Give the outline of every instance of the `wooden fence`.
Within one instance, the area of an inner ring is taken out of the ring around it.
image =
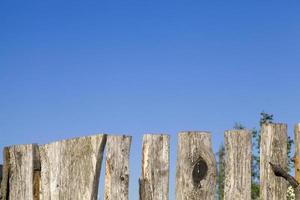
[[[40,146],[36,144],[9,146],[4,148],[2,174],[0,174],[1,182],[1,194],[0,199],[6,200],[97,200],[99,179],[102,161],[105,153],[105,177],[104,200],[128,200],[129,174],[129,160],[131,141],[131,136],[114,136],[103,134],[95,135],[56,142]],[[176,175],[176,200],[215,200],[217,172],[216,160],[211,145],[211,135],[207,132],[179,132],[178,137]],[[169,177],[170,135],[154,135],[148,134],[143,136],[141,174],[139,181],[139,188],[140,200],[167,200],[169,191]],[[251,132],[246,130],[231,130],[224,133],[225,150],[225,173],[224,200],[251,200],[251,144]],[[279,165],[283,168],[287,168],[287,126],[283,124],[268,124],[261,127],[260,166],[260,199],[265,200],[285,200],[288,184],[284,179],[275,176],[269,163],[271,162]],[[295,170],[296,178],[300,176],[299,162],[300,146],[300,124],[295,127],[295,159],[296,166]]]

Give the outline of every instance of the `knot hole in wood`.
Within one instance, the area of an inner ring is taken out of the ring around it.
[[[193,183],[195,187],[201,188],[201,181],[206,178],[208,170],[208,167],[206,162],[201,156],[196,163],[194,165],[192,175]]]

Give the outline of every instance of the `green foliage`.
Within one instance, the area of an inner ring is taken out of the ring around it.
[[[218,168],[217,185],[218,185],[217,192],[217,196],[218,200],[223,200],[224,196],[224,188],[225,170],[225,149],[223,144],[221,144],[217,153],[218,159]]]
[[[251,186],[251,199],[256,200],[260,199],[259,198],[260,188],[259,182],[260,176],[260,139],[261,141],[260,131],[258,131],[255,128],[251,130],[252,136],[252,149],[251,172],[252,181]],[[224,196],[224,182],[225,174],[224,170],[225,164],[225,149],[223,144],[222,144],[219,149],[218,154],[217,152],[218,158],[218,175],[217,179],[218,187],[218,200],[222,200]],[[265,112],[261,112],[263,113],[260,113],[260,118],[259,123],[261,127],[264,124],[269,124],[273,123],[273,115]],[[288,169],[289,171],[293,168],[293,163],[291,159],[291,150],[293,142],[292,137],[288,136],[287,146],[288,162]],[[235,123],[235,124],[233,128],[237,130],[242,130],[246,128],[245,126],[244,126],[240,123]],[[288,197],[287,195],[287,200],[292,200],[289,195]]]
[[[265,113],[267,112],[263,112],[259,114],[261,115],[260,119],[260,126],[262,126],[264,124],[268,124],[273,123],[273,115],[271,114]]]
[[[255,129],[252,129],[252,152],[251,169],[251,173],[252,177],[251,182],[251,199],[259,199],[260,186],[259,184],[260,170],[259,172],[260,166],[259,148],[260,146],[260,136],[259,132]]]
[[[259,199],[260,187],[261,186],[257,183],[252,183],[251,186],[251,199],[255,200],[258,199]]]
[[[246,128],[240,123],[235,123],[234,127],[233,128],[237,130],[243,130]]]
[[[288,171],[290,172],[291,170],[294,166],[294,162],[292,162],[292,160],[291,149],[294,142],[292,138],[289,136],[288,137],[287,146],[288,162]]]

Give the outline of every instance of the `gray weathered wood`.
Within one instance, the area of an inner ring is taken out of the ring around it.
[[[169,184],[169,147],[170,143],[169,142],[170,138],[169,135],[153,135],[147,134],[143,136],[142,160],[142,173],[139,181],[140,185],[140,200],[168,200]]]
[[[105,179],[105,183],[104,200],[128,200],[129,175],[129,157],[131,142],[131,136],[108,136],[107,144],[106,149],[106,162]]]
[[[263,200],[285,200],[287,191],[287,183],[284,179],[275,176],[269,163],[274,163],[272,164],[280,165],[282,168],[287,169],[287,128],[286,124],[266,124],[261,126],[261,132],[260,155],[260,198]]]
[[[1,185],[1,194],[0,196],[2,200],[4,200],[8,199],[9,183],[9,175],[10,161],[10,157],[9,148],[7,147],[6,146],[3,150],[3,175]]]
[[[212,200],[214,199],[216,184],[216,162],[211,146],[211,137],[210,133],[206,132],[182,132],[178,134],[178,151],[177,158],[176,181],[176,200]]]
[[[8,174],[4,174],[6,180],[5,180],[7,188],[3,195],[3,199],[16,200],[24,199],[29,200],[38,200],[38,198],[35,198],[34,193],[36,189],[33,181],[34,177],[35,165],[39,163],[38,146],[34,144],[28,145],[19,145],[8,147],[6,150],[6,154],[5,162],[9,162],[4,164],[7,171],[8,169]]]
[[[106,135],[99,135],[89,136],[56,142],[40,146],[41,170],[41,200],[97,200],[98,184],[103,153],[106,141]]]
[[[294,189],[295,196],[295,200],[300,200],[300,186],[298,186],[298,187]]]
[[[224,196],[224,200],[251,200],[251,150],[252,146],[251,141],[251,137],[252,137],[250,132],[246,130],[233,130],[225,132],[225,173]]]

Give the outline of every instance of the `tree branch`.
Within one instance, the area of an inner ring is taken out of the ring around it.
[[[289,174],[282,168],[278,165],[272,164],[274,163],[269,162],[274,173],[277,177],[281,177],[288,181],[295,190],[299,185],[299,184],[295,178]]]

